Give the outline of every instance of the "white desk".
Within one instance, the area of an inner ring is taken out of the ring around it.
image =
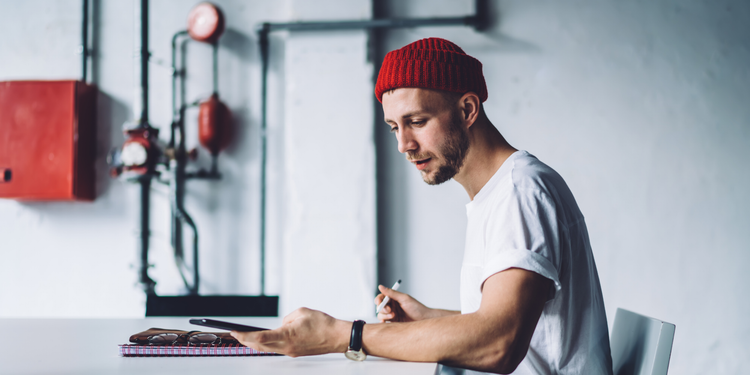
[[[126,344],[130,335],[153,327],[188,330],[211,330],[210,328],[194,326],[188,323],[188,318],[145,318],[141,319],[0,319],[0,374],[22,375],[27,374],[74,374],[78,375],[137,374],[221,375],[230,374],[301,374],[416,375],[420,374],[433,375],[438,371],[436,363],[418,363],[402,362],[372,357],[363,362],[349,361],[341,354],[294,358],[284,356],[262,357],[121,357],[118,353],[118,344]],[[226,318],[230,321],[269,328],[276,328],[281,323],[279,318]]]

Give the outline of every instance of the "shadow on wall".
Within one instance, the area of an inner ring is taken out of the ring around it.
[[[191,180],[186,191],[186,200],[195,212],[202,238],[218,240],[209,247],[204,244],[201,248],[201,257],[214,256],[216,261],[209,262],[211,269],[209,274],[222,275],[222,280],[204,279],[203,290],[211,293],[217,284],[223,285],[224,293],[228,292],[241,294],[250,292],[246,288],[247,265],[244,254],[258,246],[254,243],[247,243],[247,237],[256,238],[256,228],[246,228],[247,221],[243,219],[249,209],[256,211],[259,206],[259,181],[256,177],[260,167],[260,141],[257,127],[252,126],[259,121],[260,94],[248,88],[261,79],[259,70],[245,68],[246,64],[256,65],[253,60],[257,54],[257,44],[252,37],[235,29],[226,30],[220,40],[219,54],[225,54],[228,58],[219,57],[219,94],[228,105],[232,114],[232,140],[227,148],[219,154],[218,166],[223,179],[216,181]],[[192,168],[210,168],[210,153],[201,148],[197,161]],[[194,127],[197,111],[193,109],[186,114],[187,127]],[[204,221],[205,214],[210,215],[214,219]],[[281,61],[276,56],[272,56],[273,61]],[[268,150],[275,150],[275,145]],[[248,229],[253,234],[248,236]]]
[[[396,151],[396,143],[383,121],[382,105],[374,99],[375,111],[374,130],[377,160],[377,169],[378,283],[389,286],[396,280],[408,274],[411,268],[408,254],[414,250],[407,248],[409,239],[413,237],[414,226],[407,219],[419,213],[411,213],[409,208],[416,209],[408,201],[408,192],[410,188],[407,183],[411,171],[401,155]],[[481,31],[476,32],[470,28],[420,29],[377,30],[373,32],[373,48],[375,79],[384,55],[391,50],[425,37],[438,36],[446,37],[466,49],[470,53],[488,65],[492,60],[512,55],[522,55],[537,56],[542,54],[541,49],[532,43],[509,36],[502,26],[502,3],[498,0],[476,0],[475,4],[477,13],[482,22]],[[406,3],[393,0],[373,2],[374,18],[409,17],[419,17],[425,15],[416,13]]]
[[[94,168],[95,180],[95,202],[59,201],[19,201],[25,208],[38,214],[39,223],[46,221],[55,222],[71,222],[89,219],[93,212],[101,211],[102,206],[108,211],[121,212],[125,209],[125,200],[116,198],[110,199],[102,199],[113,186],[113,184],[123,184],[123,182],[111,178],[108,165],[106,161],[109,151],[113,144],[118,145],[124,143],[124,136],[121,130],[122,126],[129,117],[129,108],[122,103],[114,99],[105,93],[98,91],[96,101],[96,136]]]
[[[100,197],[108,191],[113,181],[109,172],[109,167],[106,160],[112,145],[122,145],[125,139],[122,129],[124,123],[130,118],[129,108],[126,104],[116,100],[104,92],[98,89],[96,101],[96,132],[95,172],[96,178],[95,184],[96,198]],[[92,0],[91,7],[90,62],[90,82],[96,84],[100,81],[99,52],[101,45],[102,26],[101,21],[101,0]]]
[[[235,107],[230,108],[232,115],[232,125],[233,137],[232,141],[222,154],[245,161],[254,155],[255,148],[250,146],[251,135],[249,131],[251,122],[250,116],[251,112],[247,105],[239,108]],[[250,38],[243,34],[232,29],[227,29],[220,40],[220,48],[229,52],[236,56],[243,62],[249,62],[253,57],[253,52],[256,46]],[[240,92],[233,92],[221,95],[227,98],[233,102],[238,103],[250,103],[252,98],[251,94],[245,85],[239,84],[229,85],[230,89],[234,87],[238,87]],[[245,82],[249,85],[251,81],[248,76],[249,72],[245,69],[241,69],[240,71],[232,70],[231,79],[220,75],[220,79],[231,80],[232,83],[238,83]],[[220,71],[223,60],[219,60],[220,67]],[[222,91],[220,82],[220,92]]]
[[[253,60],[257,48],[255,43],[244,34],[228,27],[220,40],[220,47],[225,49],[234,54],[244,62],[249,62]]]
[[[480,33],[494,42],[487,49],[483,49],[483,52],[492,51],[502,53],[537,53],[541,52],[539,47],[528,42],[510,37],[502,33],[502,16],[500,0],[492,1],[477,1],[478,12],[484,19],[485,24]]]
[[[124,143],[125,139],[122,129],[123,125],[129,118],[129,108],[123,103],[118,101],[101,91],[97,92],[97,111],[96,115],[97,127],[96,156],[95,165],[96,181],[95,186],[97,198],[101,197],[110,187],[114,179],[110,177],[109,168],[106,160],[109,152],[113,145],[120,145]]]
[[[374,115],[373,124],[373,133],[375,146],[376,168],[376,201],[377,283],[390,287],[396,279],[402,278],[408,268],[408,253],[406,249],[408,206],[404,200],[404,194],[394,193],[407,191],[405,163],[397,163],[400,157],[393,137],[384,121],[384,114],[381,104],[373,94]],[[386,48],[387,30],[373,30],[370,34],[370,55],[373,59],[373,81],[375,85],[384,56],[388,52]],[[387,18],[392,16],[393,6],[390,1],[374,1],[373,6],[373,18]]]

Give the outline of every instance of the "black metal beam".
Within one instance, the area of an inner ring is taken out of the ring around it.
[[[225,317],[234,316],[262,316],[273,317],[278,316],[278,296],[236,296],[232,295],[222,296],[200,296],[196,295],[182,296],[165,296],[147,295],[146,312],[146,317],[163,316],[185,316],[194,317],[217,316]]]

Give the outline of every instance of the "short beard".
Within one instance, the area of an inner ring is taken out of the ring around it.
[[[446,163],[440,166],[431,179],[427,173],[422,175],[424,182],[430,185],[439,185],[453,178],[460,170],[463,165],[469,146],[469,141],[467,133],[462,127],[462,121],[459,110],[452,117],[447,141],[441,147],[439,151]]]

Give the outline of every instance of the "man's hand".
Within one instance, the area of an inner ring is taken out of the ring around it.
[[[426,306],[407,294],[396,291],[380,284],[378,287],[381,293],[374,300],[376,306],[380,304],[387,295],[391,299],[376,317],[382,322],[390,321],[393,322],[407,322],[416,321],[448,315],[452,315],[453,312],[447,312],[444,310],[433,309]]]
[[[352,323],[336,319],[319,311],[304,308],[300,308],[285,317],[282,326],[273,330],[246,332],[231,331],[231,335],[247,346],[259,351],[280,353],[293,357],[331,353],[343,353],[347,350]]]

